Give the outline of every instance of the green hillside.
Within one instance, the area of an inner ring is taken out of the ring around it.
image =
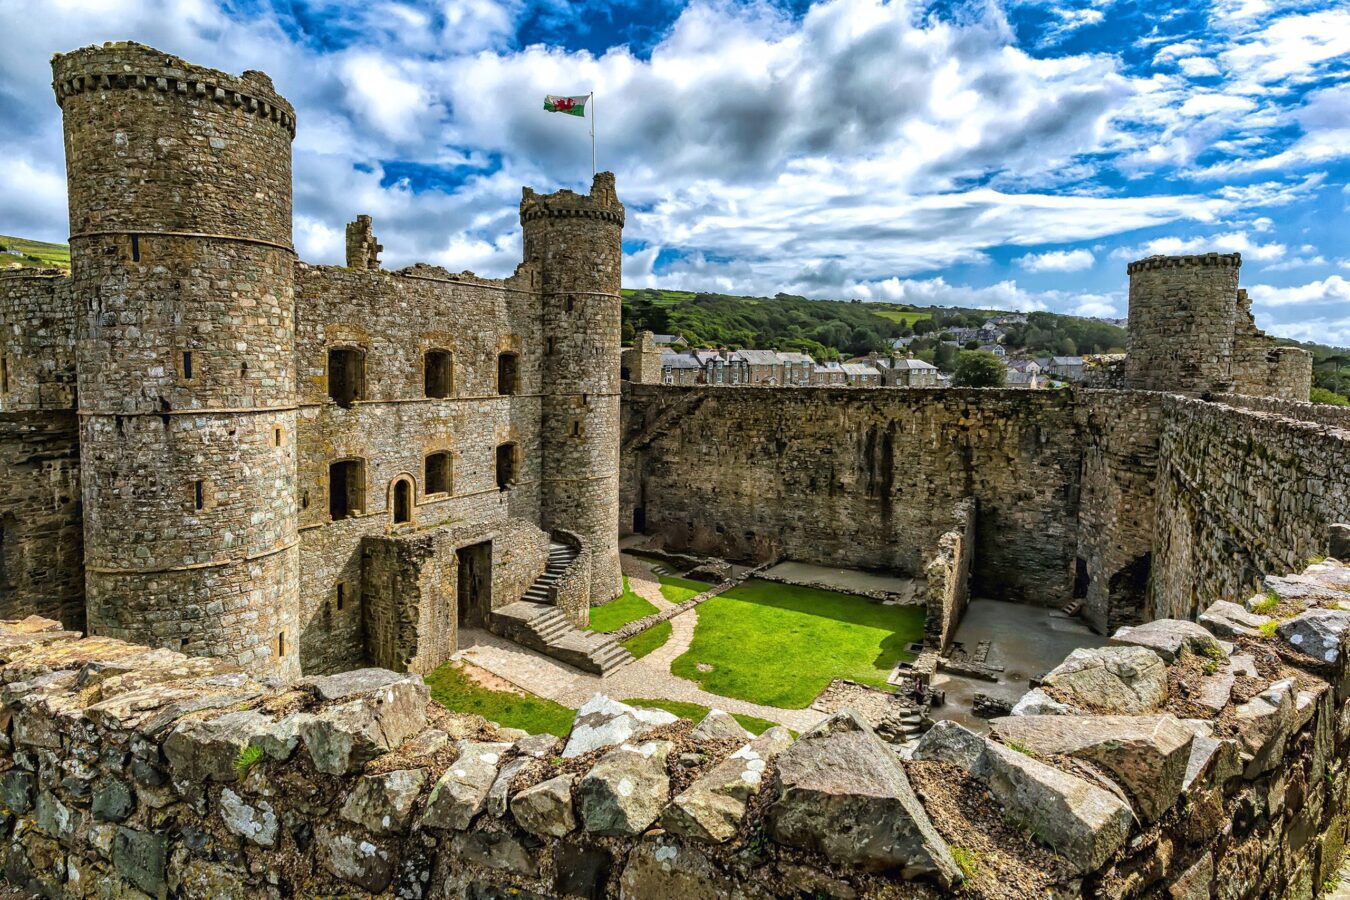
[[[41,268],[58,268],[70,270],[70,257],[68,245],[33,241],[4,235],[0,235],[0,269],[12,267],[17,264],[22,267]]]
[[[938,340],[947,328],[976,328],[1003,311],[854,301],[813,300],[783,293],[770,298],[643,289],[624,291],[624,332],[626,339],[641,330],[681,335],[693,345],[804,351],[823,361],[887,350],[893,338],[918,334],[922,339],[912,347],[916,354],[940,365],[948,361],[936,350]],[[1100,321],[1045,313],[1031,313],[1027,324],[1013,329],[1008,346],[1038,353],[1065,355],[1122,351],[1125,345],[1125,329]]]

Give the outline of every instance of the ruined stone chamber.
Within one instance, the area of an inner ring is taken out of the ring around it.
[[[298,552],[293,434],[295,430],[294,309],[290,152],[294,121],[292,110],[260,72],[237,78],[200,69],[139,45],[107,45],[64,55],[54,62],[54,82],[65,125],[71,229],[72,282],[77,324],[88,626],[91,632],[231,659],[242,665],[287,676],[298,675]]]

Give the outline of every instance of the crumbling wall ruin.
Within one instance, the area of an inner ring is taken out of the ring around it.
[[[1335,598],[1350,593],[1350,568],[1329,560],[1279,583],[1282,622],[1230,602],[1213,604],[1196,623],[1164,620],[1119,631],[1108,648],[1074,651],[983,738],[943,721],[901,755],[846,709],[796,739],[779,726],[754,739],[725,713],[713,712],[698,725],[596,696],[581,709],[567,739],[512,731],[439,709],[418,677],[369,668],[277,688],[226,663],[75,634],[39,617],[0,623],[0,821],[5,879],[50,897],[396,896],[401,897],[950,897],[1143,897],[1300,898],[1316,895],[1342,864],[1350,799],[1350,627]]]
[[[939,538],[935,552],[927,561],[923,572],[926,597],[925,643],[940,654],[944,654],[950,646],[968,603],[970,594],[969,581],[975,534],[974,503],[968,499],[957,504],[954,517],[955,526]]]
[[[1265,576],[1298,568],[1309,560],[1327,555],[1329,525],[1350,518],[1350,430],[1287,418],[1282,415],[1174,396],[1165,397],[1156,488],[1157,518],[1150,606],[1155,615],[1192,618],[1213,600],[1240,598],[1258,587]]]

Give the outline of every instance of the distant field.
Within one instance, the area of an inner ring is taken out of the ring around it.
[[[891,322],[908,324],[912,327],[917,321],[933,318],[930,312],[891,310],[871,308],[872,312],[876,315]]]
[[[39,242],[0,234],[0,268],[8,268],[16,264],[22,267],[41,268],[59,268],[68,270],[70,266],[70,257],[68,245]],[[17,255],[9,251],[16,251]]]

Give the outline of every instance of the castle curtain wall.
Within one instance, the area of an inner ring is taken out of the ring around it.
[[[1350,519],[1350,430],[1292,418],[1309,405],[1265,400],[1257,405],[1288,412],[1288,416],[1168,395],[1163,402],[1164,415],[1160,443],[1152,598],[1153,616],[1191,618],[1217,598],[1240,602],[1261,589],[1263,575],[1302,569],[1310,559],[1326,555],[1329,525]]]
[[[921,574],[941,535],[955,525],[950,511],[965,497],[976,503],[972,580],[974,595],[1056,605],[1069,600],[1076,546],[1080,446],[1072,392],[874,389],[712,388],[632,385],[625,411],[625,459],[622,522],[631,523],[639,506],[648,532],[662,534],[671,548],[748,560],[787,558],[825,564]]]

